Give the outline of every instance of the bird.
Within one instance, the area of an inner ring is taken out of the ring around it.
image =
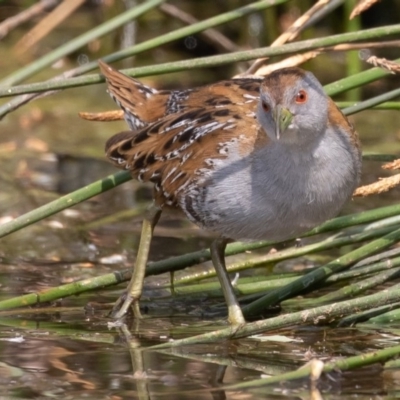
[[[218,234],[210,248],[212,261],[217,273],[228,308],[228,320],[231,325],[244,324],[245,320],[226,269],[224,254],[227,243],[232,240],[249,241],[263,240],[278,241],[295,238],[339,213],[359,183],[361,172],[361,147],[357,131],[331,99],[313,74],[298,67],[290,67],[277,70],[260,79],[247,78],[226,80],[191,89],[170,91],[158,91],[113,69],[102,61],[100,68],[106,79],[110,95],[122,109],[130,129],[116,134],[107,140],[105,147],[106,156],[116,167],[129,171],[135,180],[154,183],[154,199],[144,218],[136,263],[126,294],[117,301],[112,314],[115,318],[122,318],[133,304],[134,316],[140,317],[139,304],[153,230],[163,209],[171,207],[180,209],[188,219],[203,229]]]
[[[130,129],[137,130],[146,126],[168,115],[199,107],[221,107],[233,104],[244,103],[245,107],[249,106],[249,112],[255,108],[250,105],[258,99],[261,77],[232,79],[211,84],[204,87],[193,88],[182,90],[158,90],[144,84],[138,80],[128,76],[113,68],[99,59],[99,67],[107,82],[108,92],[112,98],[124,112],[124,118]]]

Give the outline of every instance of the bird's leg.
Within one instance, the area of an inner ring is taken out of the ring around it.
[[[120,297],[115,304],[111,313],[112,318],[122,318],[126,313],[131,304],[133,304],[134,310],[134,315],[137,319],[141,317],[139,305],[139,300],[142,293],[147,261],[154,228],[158,221],[161,214],[161,208],[154,203],[148,208],[143,221],[138,252],[131,279],[128,286],[126,294]]]
[[[228,307],[228,319],[231,325],[237,325],[245,323],[245,319],[244,318],[239,304],[236,298],[232,284],[228,275],[225,263],[225,250],[228,240],[224,238],[217,238],[212,244],[210,249],[212,261],[215,269],[222,288],[223,293]]]

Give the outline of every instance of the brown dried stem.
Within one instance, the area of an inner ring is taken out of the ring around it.
[[[44,18],[28,32],[16,43],[15,48],[16,53],[20,55],[27,51],[49,33],[72,13],[80,6],[84,3],[85,0],[70,0],[63,2]]]
[[[365,197],[370,195],[383,193],[388,191],[392,189],[400,184],[400,174],[397,174],[390,177],[384,178],[380,178],[378,181],[371,184],[362,186],[356,189],[357,190],[353,193],[353,197]]]
[[[113,110],[111,111],[107,111],[98,113],[84,112],[79,112],[80,119],[81,118],[89,121],[93,121],[108,122],[113,121],[122,120],[124,116],[124,112],[121,110]]]
[[[265,76],[275,70],[282,68],[296,66],[301,64],[317,56],[323,52],[336,51],[347,51],[359,49],[363,51],[368,48],[398,47],[400,47],[400,40],[389,40],[391,41],[360,43],[349,43],[326,47],[322,47],[318,49],[301,54],[294,55],[276,63],[266,65],[261,67],[255,72],[254,76]],[[394,70],[393,64],[398,68],[400,68],[399,64],[395,63],[392,61],[389,62],[385,59],[378,59],[381,60],[386,60],[387,64],[393,69],[386,68],[382,65],[373,65],[378,66],[393,72]]]
[[[217,30],[213,28],[210,28],[206,30],[199,33],[205,40],[214,46],[221,51],[226,51],[230,52],[239,51],[240,47]],[[182,10],[171,4],[165,3],[160,5],[159,9],[166,14],[175,18],[189,25],[199,22],[199,20]]]
[[[279,46],[295,39],[304,28],[306,24],[314,14],[315,14],[333,0],[320,0],[306,12],[302,15],[283,33],[271,44],[271,47]],[[258,58],[244,74],[248,75],[254,74],[261,75],[257,73],[260,68],[269,58]]]
[[[400,159],[397,159],[393,161],[382,165],[382,169],[391,170],[395,170],[400,169]]]
[[[351,13],[349,19],[352,19],[368,9],[380,0],[359,0],[358,2]]]
[[[0,25],[0,39],[4,38],[8,33],[20,25],[36,17],[46,11],[56,6],[59,0],[43,0],[38,2],[25,10],[16,15],[6,19]]]
[[[360,52],[360,58],[364,61],[376,67],[382,68],[394,74],[400,74],[400,64],[385,58],[380,58],[373,55],[371,53],[369,50],[364,50]]]

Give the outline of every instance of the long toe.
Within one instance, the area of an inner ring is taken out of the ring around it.
[[[129,311],[132,304],[133,302],[134,304],[134,299],[130,296],[128,292],[125,292],[125,293],[121,295],[115,303],[110,313],[110,317],[115,319],[119,319],[125,316]]]

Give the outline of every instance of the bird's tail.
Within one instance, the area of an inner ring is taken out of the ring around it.
[[[98,61],[100,69],[106,80],[109,94],[118,105],[124,111],[124,117],[129,126],[133,131],[144,127],[153,122],[149,115],[147,104],[150,98],[159,92],[155,89],[150,87],[137,80],[126,75],[113,68],[104,62],[100,60]]]

